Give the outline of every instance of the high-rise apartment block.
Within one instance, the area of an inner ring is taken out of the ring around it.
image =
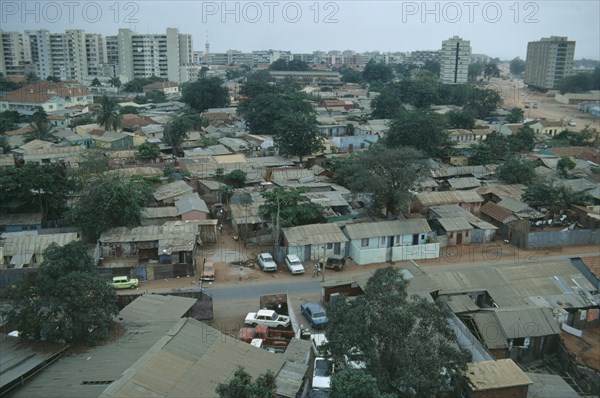
[[[470,63],[471,50],[470,41],[464,40],[457,36],[453,36],[453,37],[442,42],[442,47],[440,57],[440,74],[441,82],[448,84],[466,83],[468,80],[468,67]]]
[[[193,43],[191,35],[179,33],[178,29],[168,28],[165,34],[137,34],[128,29],[119,29],[117,36],[105,36],[87,33],[82,30],[68,30],[63,33],[51,33],[46,30],[28,30],[23,33],[9,32],[1,32],[0,49],[0,72],[8,76],[23,75],[29,72],[34,72],[40,77],[54,76],[64,80],[76,80],[81,82],[98,77],[108,78],[113,77],[120,77],[123,82],[138,78],[155,76],[178,82],[184,82],[190,75],[190,67],[192,63]]]
[[[559,82],[565,77],[569,76],[573,71],[573,64],[575,49],[575,41],[570,41],[565,37],[552,36],[548,38],[543,38],[539,41],[529,42],[527,48],[526,64],[525,68],[524,83],[529,86],[539,89],[546,90],[556,88]]]

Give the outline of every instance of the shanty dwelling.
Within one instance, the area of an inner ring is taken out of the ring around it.
[[[65,233],[37,235],[23,235],[20,233],[15,236],[10,235],[6,238],[2,240],[0,247],[0,268],[5,269],[33,268],[39,266],[43,260],[43,253],[46,248],[54,243],[63,246],[79,239],[78,233]],[[35,234],[35,231],[30,232]]]
[[[154,197],[156,201],[165,204],[173,204],[178,198],[193,192],[193,188],[184,181],[180,180],[169,183],[163,185],[157,188],[154,192]]]
[[[195,220],[193,221],[184,221],[168,222],[160,226],[142,226],[131,229],[124,227],[113,228],[100,236],[97,249],[99,261],[106,274],[124,271],[137,274],[140,278],[149,280],[167,277],[194,275],[194,261],[197,248],[203,243],[203,237],[212,236],[216,242],[216,228],[217,220]],[[105,271],[112,268],[112,272]]]
[[[440,244],[433,239],[433,234],[426,220],[422,219],[411,219],[409,220],[399,220],[361,223],[349,224],[343,227],[343,231],[350,240],[349,249],[349,256],[358,264],[362,265],[372,263],[417,259],[438,258]]]
[[[552,310],[546,307],[529,306],[525,307],[484,309],[472,313],[459,316],[480,341],[496,359],[510,358],[520,363],[542,358],[546,354],[556,352],[561,331],[557,322],[553,315]]]
[[[532,380],[527,376],[523,370],[510,359],[502,359],[493,361],[485,361],[474,363],[469,363],[464,376],[463,390],[462,397],[471,398],[527,398],[529,386],[533,384]]]
[[[429,221],[434,227],[439,241],[441,242],[442,246],[453,246],[472,243],[471,242],[473,227],[464,217],[454,217],[450,218],[440,218]]]
[[[178,197],[175,201],[175,206],[177,210],[177,215],[182,221],[195,220],[206,220],[209,216],[209,210],[204,200],[199,197],[196,193],[192,193]]]
[[[414,211],[425,214],[431,206],[448,205],[455,204],[460,206],[471,213],[477,213],[484,200],[475,190],[466,190],[462,191],[429,192],[423,192],[415,196]]]
[[[347,244],[348,238],[336,224],[311,224],[302,226],[287,228],[283,229],[284,244],[287,248],[287,254],[296,254],[301,261],[316,260],[320,258],[335,254],[347,255]]]
[[[13,213],[11,214],[0,214],[0,232],[14,232],[38,230],[42,227],[42,213]]]
[[[443,205],[439,206],[430,206],[427,217],[431,225],[431,220],[442,218],[464,218],[471,225],[472,229],[469,231],[470,243],[485,243],[492,242],[495,238],[497,227],[487,222],[482,220],[478,217],[457,205]],[[441,234],[436,230],[439,239]]]
[[[480,208],[480,215],[483,220],[495,225],[498,229],[498,233],[502,236],[510,239],[510,225],[514,222],[520,219],[510,210],[491,202],[487,202]]]

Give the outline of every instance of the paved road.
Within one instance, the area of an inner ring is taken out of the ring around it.
[[[250,300],[254,303],[259,296],[267,294],[286,293],[291,297],[321,295],[321,278],[310,279],[290,278],[275,283],[271,282],[249,283],[241,285],[216,285],[205,288],[205,292],[212,297],[215,303],[226,301],[241,301]],[[430,263],[426,265],[420,264],[423,269],[431,271],[441,271],[464,270],[485,266],[504,267],[519,264],[546,262],[562,262],[574,257],[599,256],[599,251],[585,252],[575,254],[563,254],[544,256],[538,256],[535,251],[519,251],[518,255],[512,254],[508,256],[498,251],[489,251],[486,260],[477,261],[476,257],[474,261],[465,263],[463,258],[461,263],[452,264],[450,259],[445,259],[443,264]],[[351,277],[352,273],[326,273],[326,280],[330,278],[342,279]]]

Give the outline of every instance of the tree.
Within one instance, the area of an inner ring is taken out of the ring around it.
[[[478,77],[482,74],[485,66],[483,63],[479,62],[474,62],[476,63],[471,63],[468,67],[468,77],[470,81],[476,81]]]
[[[168,79],[158,77],[153,75],[153,76],[146,78],[137,78],[130,81],[123,85],[124,92],[135,93],[143,93],[143,87],[150,84],[160,82],[164,82]]]
[[[218,192],[219,200],[222,203],[228,203],[229,200],[233,194],[233,187],[229,186],[230,185],[223,184],[218,188]]]
[[[562,130],[559,134],[555,136],[553,141],[557,144],[568,146],[587,146],[598,147],[600,144],[600,134],[597,129],[591,128],[588,124],[585,128],[578,132],[574,132],[569,130]]]
[[[522,60],[518,57],[517,57],[512,60],[511,60],[509,65],[510,73],[516,76],[520,76],[525,70],[525,65],[526,67],[525,61]]]
[[[475,119],[470,113],[462,111],[451,111],[446,114],[448,127],[456,129],[465,129],[472,130],[475,126]]]
[[[57,342],[95,344],[107,338],[114,317],[118,312],[115,292],[99,275],[86,246],[81,241],[74,241],[62,247],[53,242],[43,253],[44,259],[40,266],[38,273],[29,275],[17,283],[16,287],[10,291],[11,306],[6,314],[9,323],[15,325],[21,336]]]
[[[28,142],[35,140],[40,140],[52,142],[56,142],[59,140],[54,133],[55,128],[49,121],[46,112],[41,108],[32,115],[32,121],[29,126],[30,130],[25,136],[25,141]]]
[[[81,227],[87,240],[94,243],[102,233],[112,228],[121,226],[128,227],[134,227],[140,225],[142,217],[142,210],[149,202],[152,197],[150,188],[147,184],[140,182],[133,182],[116,177],[103,175],[90,178],[85,182],[69,213],[69,220]]]
[[[0,204],[0,209],[3,214],[9,213],[30,212],[35,209],[41,213],[43,222],[52,219],[60,219],[66,210],[68,197],[73,188],[73,182],[68,178],[66,166],[56,163],[44,165],[28,162],[21,167],[4,169],[0,175],[0,185],[2,189]]]
[[[119,112],[121,115],[128,114],[139,114],[138,108],[134,106],[130,105],[127,105],[120,108]]]
[[[424,70],[428,71],[437,76],[439,76],[441,67],[440,63],[437,61],[431,60],[427,60],[424,65],[423,68]]]
[[[156,90],[152,90],[145,93],[145,96],[148,101],[155,104],[167,102],[166,94],[162,91]]]
[[[528,126],[524,126],[518,130],[516,134],[508,136],[507,141],[509,145],[509,150],[511,153],[528,152],[532,151],[534,149],[536,141],[535,134],[534,130]]]
[[[470,91],[464,110],[468,111],[478,118],[481,119],[488,117],[495,112],[498,107],[502,104],[502,99],[500,95],[497,91],[489,89],[482,89],[474,86]]]
[[[509,123],[519,123],[523,122],[524,116],[524,112],[522,108],[518,107],[515,107],[511,108],[509,116],[508,114],[506,120]]]
[[[377,63],[372,58],[366,65],[363,71],[363,78],[366,82],[371,83],[376,81],[387,82],[392,80],[394,75],[391,67],[383,63]]]
[[[276,389],[275,376],[270,370],[256,378],[256,379],[253,383],[252,378],[242,367],[238,367],[233,376],[227,383],[221,383],[216,387],[216,392],[220,398],[271,398],[275,396]]]
[[[363,82],[362,74],[356,70],[351,68],[346,67],[342,67],[339,71],[341,75],[341,80],[345,83],[355,83],[359,84]]]
[[[600,89],[595,87],[594,86],[593,81],[592,74],[587,72],[581,72],[568,76],[564,78],[559,82],[557,87],[562,94],[567,92],[571,93],[575,93],[586,92],[593,89]]]
[[[34,72],[28,72],[26,75],[26,84],[29,84],[38,82],[40,80],[36,73]]]
[[[111,86],[111,87],[120,88],[122,84],[119,77],[114,77],[110,78],[109,82]]]
[[[258,134],[280,135],[285,134],[284,123],[277,123],[292,114],[302,113],[308,115],[314,115],[315,111],[312,105],[304,100],[307,98],[302,94],[297,93],[289,94],[278,92],[277,86],[273,86],[274,92],[265,92],[245,101],[238,107],[238,111],[244,118],[251,133]],[[281,129],[275,130],[276,127]]]
[[[8,131],[14,130],[18,128],[18,124],[21,120],[20,114],[17,111],[7,110],[0,113],[0,135]],[[0,86],[0,90],[2,89]]]
[[[495,77],[500,77],[500,71],[496,63],[491,62],[487,64],[486,64],[484,68],[484,77],[489,80],[490,78]]]
[[[344,369],[334,373],[331,379],[331,392],[329,396],[331,398],[394,398],[397,396],[393,394],[382,394],[377,385],[377,381],[372,375],[368,374],[363,371],[349,368]]]
[[[314,113],[306,113],[299,112],[295,113],[290,113],[283,115],[280,119],[276,121],[273,127],[274,133],[274,142],[279,151],[279,155],[292,156],[298,156],[301,164],[304,157],[313,153],[324,149],[322,142],[322,138],[317,128],[317,122]]]
[[[294,189],[286,190],[280,187],[276,187],[261,194],[266,201],[259,206],[259,213],[268,219],[271,224],[275,226],[274,230],[276,238],[278,233],[278,228],[290,227],[318,223],[323,221],[323,209],[321,205],[313,203],[306,197],[301,194],[307,191],[300,189]]]
[[[390,119],[396,117],[398,113],[402,111],[405,100],[404,92],[401,84],[391,83],[385,87],[383,91],[371,101],[372,113],[373,118]]]
[[[284,59],[278,59],[269,66],[269,70],[280,71],[307,71],[309,68],[307,63],[303,61],[299,60],[294,60],[288,61]]]
[[[100,109],[96,117],[97,124],[104,127],[106,131],[116,131],[120,128],[121,124],[121,117],[119,113],[119,105],[116,97],[109,97],[105,95],[99,99]]]
[[[591,201],[591,197],[587,194],[583,192],[573,192],[570,187],[564,186],[554,186],[550,182],[543,180],[537,180],[527,187],[522,196],[523,201],[533,206],[559,207],[562,208],[568,207],[572,205],[588,205]]]
[[[210,78],[201,78],[193,82],[185,83],[182,88],[182,101],[195,110],[199,112],[203,112],[207,109],[212,108],[216,108],[228,106],[230,101],[229,94],[229,90],[225,87],[222,79],[215,77]]]
[[[560,173],[563,178],[567,178],[568,176],[568,172],[576,167],[576,163],[569,157],[567,156],[563,156],[558,160],[557,165],[557,169]]]
[[[497,176],[508,184],[523,184],[527,185],[533,182],[536,176],[535,170],[530,162],[516,158],[511,156],[503,163],[499,166],[496,172]]]
[[[408,214],[412,198],[410,190],[414,188],[417,182],[427,171],[428,167],[421,152],[409,147],[387,148],[379,144],[374,144],[366,151],[357,154],[348,159],[343,160],[334,167],[335,179],[355,193],[366,193],[371,194],[375,208],[389,218],[395,217],[401,214]]]
[[[91,83],[91,86],[98,87],[102,85],[99,79],[98,78],[94,78]]]
[[[440,153],[442,147],[448,144],[449,140],[446,130],[446,122],[444,117],[436,114],[428,110],[418,110],[413,112],[407,111],[400,112],[394,120],[390,123],[389,130],[386,134],[383,141],[387,147],[411,146],[432,156]]]
[[[416,295],[409,297],[407,293],[408,281],[404,279],[401,269],[392,267],[377,270],[366,284],[363,295],[356,297],[350,304],[343,296],[330,306],[328,314],[330,322],[325,332],[328,340],[328,348],[334,360],[339,361],[353,348],[363,353],[366,364],[366,372],[376,379],[379,391],[397,396],[430,397],[459,384],[469,356],[454,347],[455,336],[447,321],[449,314],[443,307],[429,302],[425,299]]]
[[[160,149],[158,145],[154,144],[146,143],[144,143],[139,146],[137,151],[135,155],[137,158],[144,159],[156,159],[160,154]]]
[[[227,184],[232,186],[235,188],[241,188],[245,185],[247,173],[241,170],[237,169],[227,174],[223,175],[220,180],[221,180]]]
[[[171,118],[165,125],[163,130],[166,143],[171,146],[173,155],[181,154],[181,145],[188,137],[188,133],[191,129],[193,125],[193,121],[184,114]]]
[[[469,165],[482,165],[489,164],[496,160],[496,156],[489,146],[485,143],[475,143],[470,145],[470,150],[472,154],[469,158]]]

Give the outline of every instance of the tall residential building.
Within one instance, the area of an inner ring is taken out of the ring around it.
[[[440,58],[440,77],[442,83],[451,84],[466,83],[468,80],[468,67],[470,63],[470,58],[471,52],[470,41],[464,40],[457,36],[453,36],[453,37],[442,42],[442,46]]]
[[[32,62],[36,67],[36,75],[43,78],[50,76],[52,73],[52,65],[50,51],[50,32],[47,30],[26,30],[23,35],[24,40],[28,41],[30,45],[31,57]]]
[[[551,37],[528,43],[524,81],[526,85],[545,90],[556,88],[558,84],[563,78],[572,74],[575,49],[575,41],[568,41],[567,37],[550,36]]]
[[[36,71],[33,68],[29,43],[27,40],[23,40],[23,36],[16,32],[0,32],[0,72],[8,76],[23,75],[30,71]]]
[[[109,64],[113,65],[116,76],[120,77],[122,81],[128,81],[137,78],[144,78],[155,76],[168,79],[169,81],[184,82],[186,73],[181,74],[181,67],[193,63],[193,44],[191,35],[179,33],[177,28],[168,28],[165,34],[137,34],[128,29],[119,29],[117,36],[110,36],[106,37],[107,49],[107,59]]]

